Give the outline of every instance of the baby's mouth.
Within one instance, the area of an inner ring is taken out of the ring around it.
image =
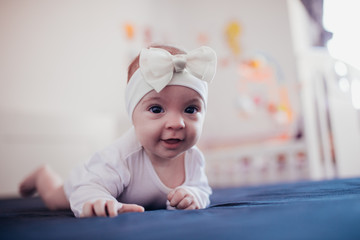
[[[174,144],[178,143],[182,141],[181,139],[175,139],[171,138],[173,139],[164,139],[163,141],[168,144]]]

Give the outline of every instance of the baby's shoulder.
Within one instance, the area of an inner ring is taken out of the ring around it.
[[[137,139],[135,133],[135,129],[132,127],[119,138],[113,143],[113,147],[124,157],[126,157],[141,150],[143,148],[142,147],[140,143]]]
[[[130,129],[117,139],[110,145],[101,151],[100,150],[100,154],[104,157],[108,159],[112,159],[114,161],[118,161],[120,160],[125,161],[130,157],[134,155],[138,154],[142,151],[142,147],[138,140],[137,139],[135,133],[134,128],[130,128]]]
[[[205,160],[204,156],[200,149],[196,146],[194,146],[188,150],[187,151],[186,157],[191,163],[196,164],[203,164],[203,163]]]

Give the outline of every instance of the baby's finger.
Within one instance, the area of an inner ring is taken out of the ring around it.
[[[192,201],[191,205],[190,205],[186,208],[184,209],[187,210],[191,210],[200,209],[200,205],[197,199],[193,196],[190,197],[192,197]]]
[[[136,204],[122,204],[122,206],[118,209],[118,213],[133,212],[144,212],[144,208],[143,207]]]
[[[96,201],[95,200],[93,207],[94,211],[96,216],[100,216],[105,217],[107,216],[105,207],[106,205],[106,200],[100,199]]]
[[[171,200],[172,199],[174,195],[176,190],[173,190],[169,192],[167,196],[167,198],[170,202]]]
[[[187,210],[194,210],[199,209],[201,208],[197,205],[199,204],[196,204],[194,201],[191,205],[184,209]]]
[[[106,212],[105,207],[106,201],[102,199],[101,199],[94,201],[94,207],[93,205],[94,211],[96,216],[102,217],[106,217]]]
[[[94,216],[93,205],[91,202],[86,202],[83,206],[82,212],[80,216],[82,218],[86,217],[90,217]]]
[[[191,196],[187,196],[183,198],[176,207],[179,209],[185,209],[192,205],[193,202],[193,198]]]
[[[106,206],[107,214],[109,217],[114,217],[118,215],[118,202],[110,200],[106,202]]]
[[[181,201],[185,198],[186,194],[186,191],[180,188],[181,189],[177,189],[174,194],[170,201],[170,205],[173,207],[177,207],[177,206],[180,202]]]

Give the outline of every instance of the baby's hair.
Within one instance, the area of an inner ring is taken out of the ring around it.
[[[173,55],[179,54],[183,54],[187,53],[185,51],[175,47],[166,45],[152,45],[148,48],[161,48],[169,52],[169,53]],[[127,81],[128,83],[130,79],[134,73],[139,67],[139,54],[131,63],[128,68],[128,74]]]

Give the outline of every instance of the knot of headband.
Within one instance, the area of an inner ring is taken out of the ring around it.
[[[143,49],[140,54],[139,64],[141,72],[145,80],[155,91],[160,92],[172,80],[174,72],[178,72],[187,71],[197,78],[206,82],[210,83],[214,77],[216,70],[216,53],[209,47],[204,46],[185,54],[181,54],[173,55],[164,49],[158,48]]]

